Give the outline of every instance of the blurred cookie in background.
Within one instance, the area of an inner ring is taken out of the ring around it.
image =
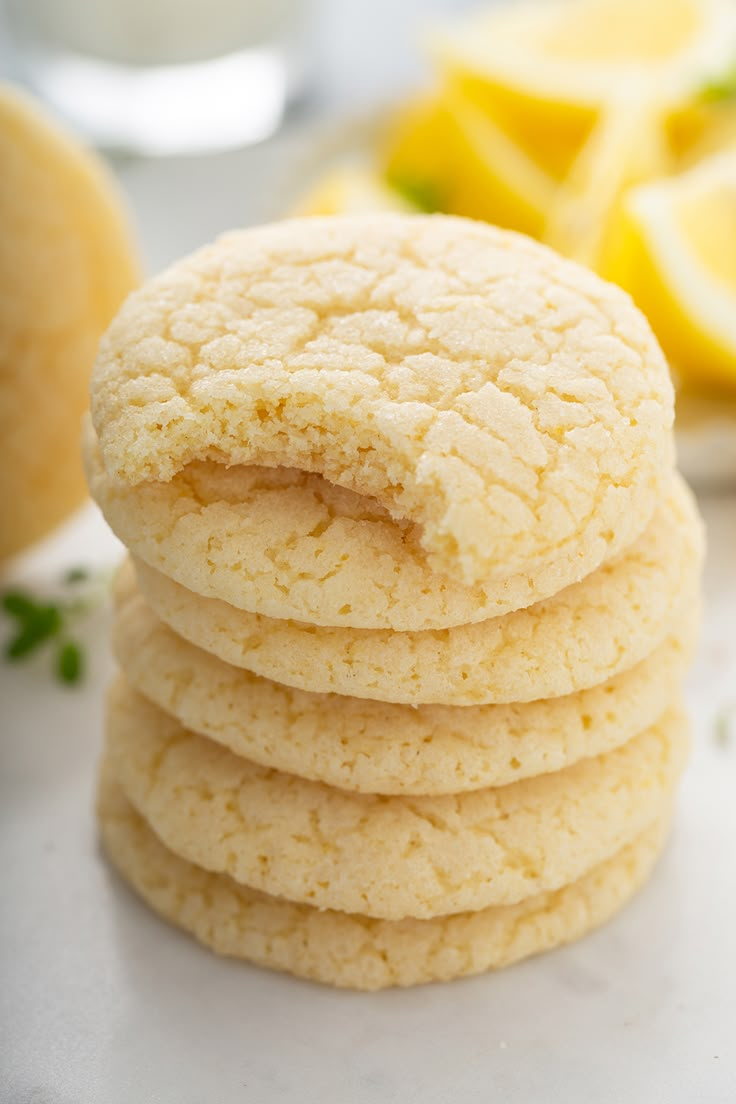
[[[99,338],[127,293],[138,283],[140,269],[130,223],[114,180],[101,161],[55,124],[29,97],[7,84],[0,84],[0,383],[0,560],[12,555],[46,534],[87,496],[80,455],[81,417],[87,406],[88,381]]]

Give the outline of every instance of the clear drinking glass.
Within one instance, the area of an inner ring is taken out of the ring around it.
[[[313,6],[310,0],[5,0],[10,24],[27,79],[39,94],[91,140],[101,146],[152,154],[209,151],[260,141],[276,130],[290,101],[302,90],[305,73],[305,42]]]

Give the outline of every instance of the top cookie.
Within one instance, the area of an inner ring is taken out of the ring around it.
[[[527,238],[457,217],[386,215],[301,219],[231,234],[169,269],[128,299],[101,343],[92,383],[92,413],[109,478],[129,484],[171,478],[193,461],[294,467],[320,474],[339,486],[376,499],[394,516],[419,524],[431,568],[468,582],[536,571],[552,562],[569,565],[572,582],[581,553],[588,571],[639,536],[653,512],[663,474],[671,465],[672,390],[665,362],[647,323],[624,293]]]

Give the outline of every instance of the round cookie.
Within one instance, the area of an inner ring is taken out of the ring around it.
[[[138,280],[139,271],[125,210],[115,182],[99,159],[66,133],[23,93],[0,81],[0,439],[0,559],[13,555],[49,531],[83,501],[87,492],[79,452],[80,419],[87,406],[89,378],[99,338],[123,299]]]
[[[702,553],[702,530],[692,497],[678,476],[668,499],[635,545],[579,583],[535,606],[477,624],[415,633],[319,627],[267,618],[237,609],[221,601],[197,596],[138,560],[135,571],[141,591],[158,616],[184,638],[233,665],[243,667],[269,679],[309,691],[416,704],[433,702],[454,705],[528,701],[569,694],[602,683],[648,656],[670,632],[682,610],[696,599]],[[123,592],[134,584],[124,571],[119,584]]]
[[[665,811],[685,760],[688,741],[684,716],[670,709],[656,725],[607,755],[586,759],[564,770],[504,787],[433,797],[390,797],[350,793],[260,767],[189,731],[132,690],[121,677],[111,690],[107,723],[107,748],[115,775],[127,797],[167,847],[189,861],[270,894],[305,904],[389,919],[422,918],[515,903],[540,892],[557,889],[578,878],[631,841]]]
[[[192,461],[292,467],[321,474],[334,483],[375,499],[395,517],[417,522],[432,570],[471,582],[537,572],[552,563],[572,582],[638,537],[653,513],[672,464],[673,393],[665,360],[644,317],[621,290],[523,236],[462,218],[387,214],[303,219],[233,233],[178,263],[145,285],[121,310],[101,343],[92,382],[92,411],[105,468],[116,482],[168,481]]]
[[[575,563],[573,576],[554,559],[531,575],[526,573],[468,586],[432,571],[421,543],[421,528],[415,523],[393,519],[378,502],[332,484],[320,476],[295,469],[193,462],[167,482],[145,482],[132,486],[114,482],[106,474],[91,423],[85,426],[85,460],[90,491],[115,533],[137,557],[191,591],[267,617],[301,621],[315,625],[419,631],[477,622],[528,606],[558,592],[585,574],[585,556]]]
[[[103,766],[97,805],[102,840],[109,859],[131,886],[160,916],[187,931],[216,952],[334,986],[366,990],[448,980],[506,966],[534,954],[576,940],[611,917],[646,880],[666,839],[668,818],[659,819],[632,842],[572,884],[516,904],[427,920],[386,921],[299,905],[248,889],[225,875],[212,874],[180,858],[166,848],[121,793],[107,766]]]
[[[699,617],[696,606],[688,610],[682,623],[648,658],[603,685],[565,697],[522,704],[452,707],[429,705],[414,707],[335,695],[312,694],[276,683],[230,665],[185,641],[160,621],[135,591],[120,602],[113,630],[113,650],[131,686],[186,727],[259,764],[347,790],[388,794],[448,794],[504,784],[564,768],[584,757],[603,753],[619,746],[654,723],[676,697],[693,649]]]

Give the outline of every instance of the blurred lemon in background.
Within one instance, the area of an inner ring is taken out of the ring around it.
[[[399,114],[389,130],[385,168],[387,179],[400,191],[419,197],[426,209],[437,209],[514,228],[535,236],[541,235],[556,184],[538,163],[501,128],[495,120],[460,90],[451,86],[439,96],[415,104]]]
[[[681,176],[720,152],[736,149],[736,2],[732,0],[524,0],[486,9],[428,36],[428,49],[437,73],[436,89],[396,110],[376,151],[376,171],[384,181],[419,207],[483,219],[536,237],[624,285],[649,316],[680,378],[695,387],[736,386],[731,354],[736,341],[736,310],[714,305],[733,292],[724,265],[728,249],[736,250],[727,228],[732,226],[733,194],[725,185],[715,193],[715,176],[728,175],[729,158],[716,161],[699,176]],[[677,272],[665,270],[676,253]],[[672,175],[679,182],[658,188]],[[714,300],[704,309],[709,287]]]
[[[656,100],[666,109],[689,102],[707,80],[733,63],[736,28],[736,7],[731,0],[525,0],[484,11],[430,38],[430,48],[445,81],[460,83],[508,132],[558,179],[563,181],[599,118],[609,105],[625,97],[631,105]]]
[[[0,560],[43,536],[87,496],[80,454],[81,417],[87,405],[88,380],[99,338],[123,299],[139,279],[138,264],[125,211],[112,178],[99,159],[58,128],[32,101],[9,86],[0,86],[0,382]]]
[[[622,205],[603,273],[629,290],[651,321],[676,373],[689,385],[705,381],[717,385],[736,387],[736,148],[716,154],[680,175],[631,189]]]
[[[736,67],[727,84],[715,86],[720,98],[712,98],[716,93],[706,91],[692,102],[670,116],[666,121],[667,141],[677,169],[683,169],[719,150],[736,147]],[[736,54],[736,42],[733,49]]]
[[[563,186],[559,187],[548,209],[548,215],[541,235],[546,242],[564,254],[592,268],[600,268],[611,235],[615,233],[615,216],[626,192],[633,185],[665,174],[670,170],[672,160],[665,138],[661,105],[639,97],[635,84],[608,103],[601,111],[596,122],[571,167]]]

